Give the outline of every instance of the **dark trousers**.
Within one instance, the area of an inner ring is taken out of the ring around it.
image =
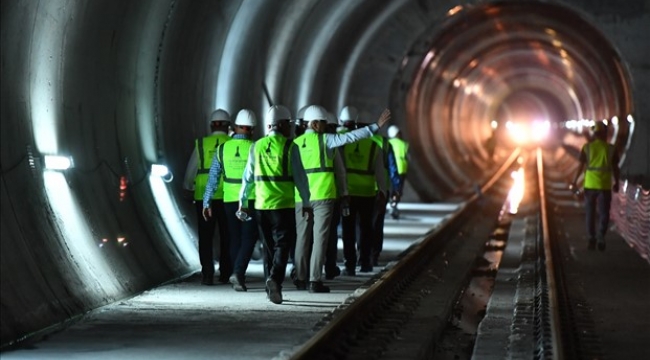
[[[225,214],[227,219],[229,236],[230,260],[233,265],[233,273],[242,279],[244,279],[245,274],[254,250],[258,237],[258,227],[257,222],[254,217],[248,221],[241,221],[236,217],[236,213],[239,208],[239,202],[224,202]],[[254,210],[254,199],[248,202],[248,209]]]
[[[218,225],[219,233],[219,270],[220,274],[219,279],[224,282],[232,275],[233,269],[232,261],[230,259],[230,253],[228,237],[227,222],[223,200],[211,200],[212,217],[205,221],[202,214],[202,200],[196,200],[195,203],[199,225],[198,233],[199,237],[199,254],[202,267],[202,272],[204,276],[214,276],[214,268],[213,241],[215,230],[215,226]]]
[[[265,248],[264,254],[265,276],[271,279],[280,285],[284,282],[285,275],[290,249],[295,246],[296,238],[295,208],[288,208],[288,209],[266,210],[257,210],[257,219],[259,227],[259,231]]]
[[[375,208],[373,214],[373,239],[371,253],[373,262],[373,266],[377,264],[380,254],[383,249],[384,233],[384,225],[386,210],[386,206],[389,199],[385,196],[381,195],[377,195],[375,204]]]
[[[612,195],[610,190],[600,190],[584,189],[585,200],[586,220],[587,233],[590,241],[597,239],[602,242],[608,228],[610,212],[611,199]],[[597,216],[598,220],[598,228],[596,233],[596,225],[595,220]]]
[[[194,202],[197,213],[198,225],[198,246],[200,262],[202,267],[202,275],[205,277],[212,277],[214,273],[213,237],[215,232],[216,220],[215,216],[208,218],[207,222],[203,217],[203,210],[202,201],[197,200]],[[215,203],[212,201],[211,206],[213,214],[216,212]]]
[[[340,202],[338,200],[334,206],[333,215],[331,221],[330,230],[330,234],[326,250],[325,265],[325,274],[333,274],[337,266],[338,246],[338,226],[341,220]]]
[[[357,241],[359,250],[359,262],[362,267],[372,267],[371,256],[372,238],[373,226],[372,222],[373,214],[373,209],[375,205],[375,196],[350,196],[350,215],[342,218],[343,241],[345,264],[346,269],[355,269],[357,261]],[[358,239],[356,229],[357,219],[359,227],[359,234]]]

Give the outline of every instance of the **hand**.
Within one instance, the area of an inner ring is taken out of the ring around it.
[[[612,191],[616,193],[620,192],[619,191],[619,184],[617,180],[613,185]]]
[[[393,203],[397,203],[399,202],[401,198],[401,194],[397,191],[396,191],[392,193],[391,202]]]
[[[309,207],[304,207],[303,205],[302,211],[302,215],[308,220],[313,219],[313,208]]]
[[[239,207],[238,211],[236,213],[237,218],[241,221],[246,221],[250,220],[250,210],[247,208],[243,207]],[[242,214],[245,214],[245,216],[242,216]]]
[[[212,217],[212,212],[210,207],[206,208],[203,208],[202,212],[204,220],[207,221],[208,221],[208,219]]]
[[[377,124],[380,128],[387,124],[391,117],[391,113],[389,109],[384,109],[384,110],[381,114],[378,120],[377,119]]]

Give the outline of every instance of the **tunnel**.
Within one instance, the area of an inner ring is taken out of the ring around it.
[[[622,176],[646,187],[650,178],[649,109],[650,8],[644,0],[501,1],[413,0],[190,1],[170,0],[111,1],[57,0],[6,0],[1,2],[2,74],[1,114],[2,224],[1,235],[2,347],[62,326],[89,311],[193,273],[199,268],[195,214],[192,204],[183,198],[182,179],[196,138],[207,134],[206,119],[215,108],[224,108],[232,115],[244,107],[255,111],[258,119],[257,136],[263,136],[264,115],[271,104],[285,104],[294,114],[307,104],[320,104],[336,115],[346,104],[359,108],[361,121],[373,122],[386,107],[412,147],[412,164],[404,197],[421,202],[442,201],[486,178],[495,169],[484,144],[490,136],[496,136],[495,162],[518,146],[532,146],[530,141],[519,145],[506,135],[507,124],[543,122],[551,134],[540,145],[554,152],[556,161],[574,172],[584,133],[567,128],[575,120],[608,120],[615,129],[610,138],[622,154]],[[50,169],[49,156],[60,156],[69,161],[69,169]],[[159,176],[155,170],[162,164],[169,172]]]

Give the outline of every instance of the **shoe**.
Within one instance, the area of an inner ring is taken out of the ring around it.
[[[360,267],[360,272],[365,273],[374,271],[373,270],[373,266],[369,265],[364,265]]]
[[[234,274],[229,279],[235,291],[246,292],[247,288],[243,279],[243,275],[242,277],[240,277]]]
[[[268,297],[270,301],[276,304],[281,304],[283,300],[282,298],[281,289],[279,285],[278,285],[273,279],[269,278],[266,281],[266,289]]]
[[[323,285],[323,283],[319,281],[320,282],[310,282],[309,285],[309,292],[312,293],[329,293],[331,289],[327,286]]]
[[[603,251],[606,249],[606,245],[605,242],[600,242],[596,245],[598,245],[598,250]]]
[[[595,250],[596,246],[596,242],[595,239],[590,239],[588,243],[588,250]]]
[[[339,267],[337,266],[329,270],[326,270],[326,274],[325,278],[328,280],[331,280],[340,275],[341,275],[341,271]]]
[[[295,279],[294,281],[293,279],[293,284],[295,285],[297,290],[307,290],[307,282],[304,280]]]
[[[214,285],[214,282],[213,275],[203,275],[201,284],[209,286]]]
[[[351,269],[347,268],[343,270],[341,274],[343,276],[356,276],[356,271],[355,269]]]
[[[229,277],[224,275],[225,276],[220,275],[218,279],[218,280],[221,284],[225,284],[229,283]]]

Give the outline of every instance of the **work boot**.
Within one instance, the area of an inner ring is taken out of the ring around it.
[[[310,282],[309,287],[309,292],[312,293],[329,293],[331,289],[327,286],[323,285],[323,283],[319,281],[317,282]]]
[[[588,250],[595,250],[596,246],[596,240],[592,238],[590,238],[588,242]]]
[[[234,290],[236,291],[245,292],[247,291],[247,288],[245,284],[244,277],[233,274],[231,276],[229,280],[232,285]]]
[[[272,278],[268,278],[266,281],[266,290],[268,297],[270,301],[276,304],[281,304],[283,300],[281,292],[281,288]]]

